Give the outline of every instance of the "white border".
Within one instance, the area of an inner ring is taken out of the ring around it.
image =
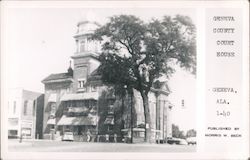
[[[1,4],[1,18],[2,22],[6,20],[4,15],[6,8],[192,8],[197,9],[199,17],[200,16],[204,15],[204,8],[242,8],[244,11],[244,33],[249,36],[249,26],[248,17],[249,13],[247,1],[193,1],[139,1],[63,1],[3,1]],[[118,153],[101,153],[95,152],[83,153],[75,152],[77,153],[53,152],[35,152],[21,153],[15,152],[8,153],[6,149],[8,148],[7,143],[7,136],[5,131],[1,133],[2,151],[2,157],[10,159],[28,159],[73,159],[215,159],[228,158],[232,159],[237,158],[246,158],[245,156],[249,154],[248,152],[240,157],[237,155],[232,155],[229,153],[206,153],[203,149],[202,137],[200,135],[198,138],[197,152],[193,153],[128,153],[124,152]],[[204,37],[204,29],[198,29],[197,34],[197,45],[198,43],[197,52],[198,61],[197,82],[197,94],[201,97],[197,101],[197,106],[203,106],[197,109],[197,120],[197,128],[199,133],[203,133],[202,126],[204,121],[205,93],[204,89],[205,85],[205,56],[201,53],[204,53],[205,44]],[[2,75],[1,102],[1,106],[8,106],[6,101],[7,97],[7,81],[5,77],[7,70],[5,70],[5,61],[7,57],[3,39],[4,39],[4,24],[1,22],[1,71]],[[243,42],[244,47],[243,50],[244,54],[243,71],[245,73],[249,73],[249,60],[248,51],[249,37],[245,35]],[[246,120],[246,132],[249,132],[249,113],[248,109],[249,104],[248,100],[249,96],[249,92],[247,88],[244,92],[243,101],[246,110],[244,117]],[[1,126],[2,132],[6,129],[7,120],[6,111],[2,107],[1,118]],[[244,87],[249,88],[248,81],[249,83],[249,74],[243,74],[243,80]],[[198,20],[197,24],[197,28],[204,28],[204,24],[203,20]],[[247,142],[245,148],[249,149]]]

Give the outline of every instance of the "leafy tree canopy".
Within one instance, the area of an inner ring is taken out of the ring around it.
[[[192,129],[191,129],[187,131],[186,136],[187,137],[196,137],[196,130]]]
[[[184,131],[180,130],[178,125],[176,125],[172,124],[172,136],[176,138],[180,138],[185,139]]]
[[[143,22],[141,19],[132,15],[120,15],[118,16],[111,17],[109,22],[96,31],[92,38],[103,41],[104,43],[102,47],[103,52],[99,58],[101,62],[101,66],[99,68],[100,73],[103,75],[103,81],[110,84],[124,85],[131,86],[139,91],[143,90],[147,93],[150,89],[154,81],[163,75],[170,76],[174,71],[173,65],[177,64],[195,74],[196,70],[195,31],[195,27],[192,23],[191,19],[188,17],[178,15],[173,18],[166,16],[161,20],[152,20],[148,23]]]

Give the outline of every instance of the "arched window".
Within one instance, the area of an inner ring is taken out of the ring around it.
[[[85,44],[85,40],[84,40],[80,42],[80,52],[81,52],[85,51],[86,47],[85,49],[86,42]]]
[[[26,99],[24,102],[24,106],[23,115],[27,115],[27,113],[28,101]]]
[[[13,106],[13,114],[16,114],[16,101],[14,101]]]

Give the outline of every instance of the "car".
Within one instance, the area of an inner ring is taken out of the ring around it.
[[[166,141],[168,144],[177,144],[177,141],[174,139],[176,138],[168,137]]]
[[[187,140],[188,145],[191,145],[189,144],[194,145],[196,144],[196,137],[188,137]]]
[[[184,139],[179,139],[179,145],[188,145],[188,142]]]
[[[186,140],[185,139],[177,138],[171,137],[173,138],[168,138],[167,141],[168,144],[172,144],[183,145],[187,145],[188,144]]]
[[[62,141],[74,141],[74,139],[73,132],[65,132],[62,137]]]

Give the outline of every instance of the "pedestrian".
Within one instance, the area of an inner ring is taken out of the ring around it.
[[[100,135],[97,135],[97,142],[101,141],[100,140]]]
[[[87,142],[90,142],[91,138],[91,134],[89,130],[87,132]]]
[[[114,137],[114,142],[117,143],[117,134],[115,132]]]
[[[109,142],[109,135],[107,133],[105,136],[106,138],[106,142]]]
[[[20,137],[19,143],[22,143],[23,134],[21,132]]]
[[[83,142],[84,140],[84,132],[82,131],[80,135],[80,142]]]
[[[160,135],[156,134],[156,140],[157,144],[160,143],[159,140],[159,136]]]

